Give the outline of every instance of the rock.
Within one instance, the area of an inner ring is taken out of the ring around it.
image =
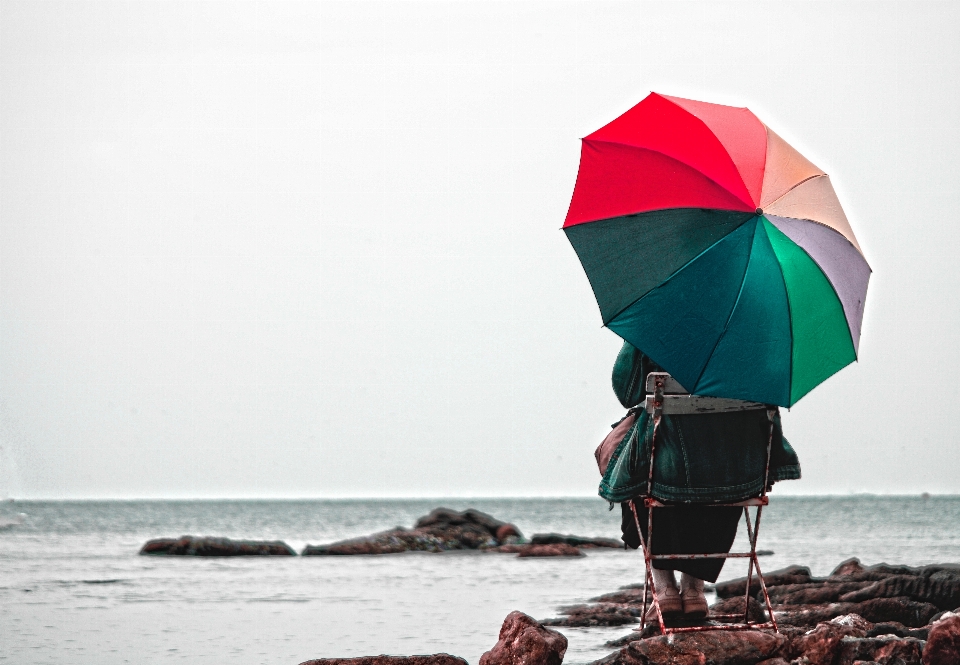
[[[441,507],[418,519],[413,530],[401,527],[364,537],[356,538],[325,545],[309,545],[303,550],[302,555],[334,555],[389,554],[411,551],[436,552],[461,550],[505,551],[500,549],[505,543],[515,543],[523,538],[517,526],[501,521],[474,508],[460,512]]]
[[[936,611],[936,607],[926,603],[917,603],[905,598],[880,598],[857,603],[834,603],[818,605],[775,606],[777,621],[786,625],[811,626],[847,614],[857,614],[874,623],[887,622],[898,622],[906,626],[918,628],[925,625]]]
[[[770,631],[745,630],[736,632],[718,631],[683,633],[667,636],[657,636],[631,642],[621,650],[597,662],[606,665],[753,665],[759,662],[776,657],[788,642],[784,636]]]
[[[515,610],[506,617],[501,628],[498,641],[492,649],[481,656],[479,665],[560,665],[567,649],[567,639],[559,632],[546,628],[528,615]]]
[[[709,618],[723,622],[737,623],[743,620],[745,606],[744,605],[744,596],[735,596],[737,597],[723,599],[713,604],[709,610]],[[749,607],[749,620],[756,622],[763,622],[767,621],[767,617],[764,604],[754,598],[750,598]],[[737,618],[725,619],[718,618],[718,615],[736,615]]]
[[[764,580],[768,590],[772,587],[789,584],[801,584],[811,582],[812,576],[808,567],[794,565],[789,567],[771,572],[764,575]],[[718,598],[725,598],[746,594],[746,576],[725,582],[716,584],[715,589]],[[755,574],[751,586],[751,595],[755,595],[760,592],[760,585]]]
[[[429,655],[399,656],[382,655],[351,658],[324,658],[305,661],[299,665],[468,665],[464,659],[444,653]]]
[[[898,622],[894,621],[877,623],[867,632],[866,637],[877,637],[887,635],[893,635],[899,637],[913,637],[925,642],[928,637],[929,627],[913,628],[909,628]]]
[[[854,557],[846,560],[842,562],[831,572],[830,577],[844,577],[862,573],[865,569],[858,558]]]
[[[779,657],[778,657],[761,661],[756,665],[790,665],[790,663],[783,658]]]
[[[907,597],[915,601],[933,604],[940,610],[947,610],[960,605],[960,575],[939,571],[928,576],[912,575],[893,575],[873,583],[859,590],[853,591],[840,596],[839,600],[846,602],[857,602],[873,598]]]
[[[819,604],[837,602],[841,595],[859,590],[874,583],[870,581],[836,582],[838,581],[828,581],[803,584],[791,584],[767,588],[772,603],[788,605]],[[758,592],[757,597],[762,597]]]
[[[514,525],[510,524],[505,524],[497,528],[494,535],[496,539],[502,543],[506,543],[509,539],[518,540],[522,539],[522,535]]]
[[[546,534],[535,534],[531,539],[531,543],[535,545],[544,544],[565,544],[581,548],[606,548],[623,549],[624,545],[622,541],[608,538],[594,538],[552,533]]]
[[[600,626],[614,626],[639,623],[640,608],[608,603],[588,605],[584,604],[561,608],[560,612],[565,617],[542,620],[542,624],[548,626],[579,627]]]
[[[945,615],[930,628],[928,639],[924,648],[922,660],[923,665],[957,665],[960,661],[960,615],[951,613]]]
[[[142,555],[216,556],[262,556],[266,555],[295,556],[296,552],[285,543],[281,541],[236,541],[225,538],[215,537],[204,537],[182,536],[178,539],[154,539],[147,542],[138,553]]]
[[[889,635],[890,636],[857,638],[853,637],[844,637],[840,642],[835,663],[837,665],[852,665],[856,663],[871,662],[881,663],[885,665],[921,665],[921,653],[923,649],[923,642],[914,638],[906,638],[902,639]]]
[[[872,625],[861,617],[853,614],[833,618],[831,621],[822,623],[812,630],[793,641],[792,650],[809,661],[810,665],[832,665],[839,651],[841,640],[845,637],[863,638]]]
[[[625,588],[615,592],[607,594],[591,599],[591,602],[600,602],[613,603],[642,605],[644,601],[644,590],[642,586],[638,588]]]
[[[562,543],[554,544],[534,544],[523,546],[519,552],[518,557],[579,557],[585,555],[576,547]]]

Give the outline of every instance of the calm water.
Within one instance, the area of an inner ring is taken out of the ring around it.
[[[547,531],[619,537],[619,509],[609,513],[600,499],[382,501],[26,502],[0,505],[0,524],[22,511],[23,524],[0,528],[0,662],[96,664],[168,662],[295,663],[314,657],[450,652],[475,663],[495,642],[504,615],[517,608],[537,618],[554,617],[559,606],[578,602],[642,579],[642,561],[635,552],[601,551],[579,559],[519,559],[514,556],[470,553],[410,554],[374,557],[296,557],[221,559],[139,557],[136,553],[146,539],[187,534],[285,540],[299,551],[304,544],[328,542],[411,523],[440,504],[460,510],[471,506],[517,524],[526,535]],[[904,498],[858,496],[840,498],[774,497],[764,516],[760,546],[776,553],[761,560],[766,571],[794,563],[809,565],[816,574],[826,574],[842,560],[855,555],[865,562],[909,563],[960,562],[960,497]],[[563,629],[570,641],[566,663],[585,663],[608,653],[601,643],[630,629]],[[729,563],[722,577],[744,575],[743,566]]]

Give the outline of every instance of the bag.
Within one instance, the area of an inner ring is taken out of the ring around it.
[[[637,409],[631,409],[618,423],[614,424],[612,430],[602,441],[595,451],[595,456],[599,469],[601,477],[605,475],[607,468],[612,457],[617,448],[631,429],[636,421],[637,413]]]

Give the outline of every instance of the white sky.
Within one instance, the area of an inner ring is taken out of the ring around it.
[[[0,18],[0,496],[39,497],[195,497],[592,495],[599,481],[592,450],[622,412],[608,384],[619,338],[604,329],[587,280],[561,230],[578,166],[579,139],[621,113],[651,91],[746,107],[830,174],[873,270],[858,364],[841,371],[783,416],[787,435],[800,455],[805,479],[778,487],[780,492],[960,492],[960,300],[960,227],[960,3],[954,2],[357,2],[3,2]]]

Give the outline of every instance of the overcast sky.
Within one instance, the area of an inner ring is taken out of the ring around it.
[[[783,493],[960,493],[960,270],[960,2],[350,2],[3,2],[0,18],[0,497],[255,497],[593,495],[599,479],[592,450],[622,413],[608,380],[619,339],[605,328],[577,257],[560,231],[577,173],[580,140],[652,91],[746,107],[830,175],[873,271],[858,362],[831,378],[784,415],[784,431],[800,455],[804,478],[777,488]]]

